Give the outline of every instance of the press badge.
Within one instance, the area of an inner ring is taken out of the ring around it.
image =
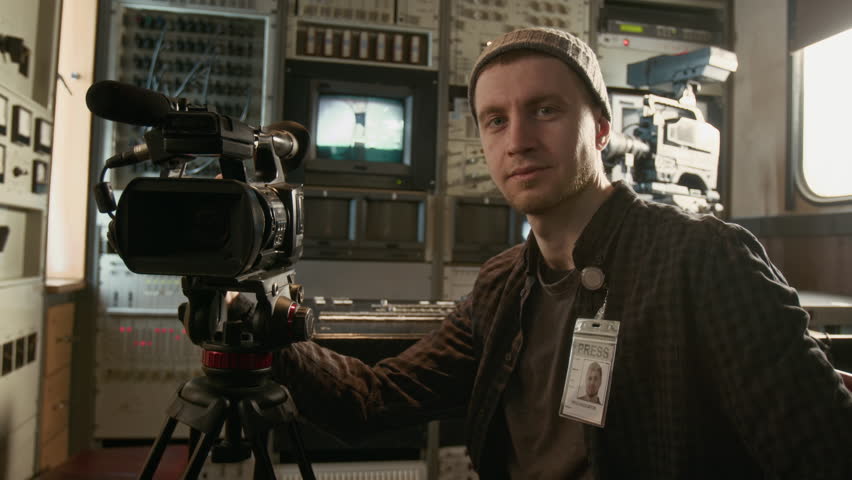
[[[617,342],[620,322],[600,319],[580,319],[576,321],[559,415],[600,427],[604,426],[605,417],[612,376],[612,370]]]

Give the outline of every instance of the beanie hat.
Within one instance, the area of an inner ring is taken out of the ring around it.
[[[470,76],[468,91],[468,99],[471,112],[477,125],[478,121],[475,108],[475,88],[479,75],[492,60],[506,53],[519,50],[531,50],[548,54],[561,60],[574,70],[587,86],[592,97],[602,108],[607,119],[611,121],[611,110],[605,85],[596,55],[587,44],[572,34],[554,28],[534,27],[517,30],[507,33],[488,43],[476,62]]]

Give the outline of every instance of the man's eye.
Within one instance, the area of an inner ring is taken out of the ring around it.
[[[552,107],[546,106],[542,106],[544,107],[539,107],[537,111],[539,115],[549,115],[554,113],[555,111]]]
[[[504,124],[506,120],[502,117],[494,117],[488,121],[488,126],[498,127]]]

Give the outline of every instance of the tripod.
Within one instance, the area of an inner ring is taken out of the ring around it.
[[[167,445],[178,422],[190,426],[190,461],[181,478],[185,480],[193,480],[197,478],[212,448],[212,461],[219,463],[233,463],[249,458],[253,452],[255,459],[254,479],[276,479],[274,469],[266,447],[269,432],[272,427],[286,425],[297,454],[299,469],[303,479],[314,480],[315,476],[305,454],[301,436],[295,421],[295,404],[285,388],[270,378],[272,353],[235,353],[204,350],[203,363],[206,376],[192,379],[181,386],[167,412],[168,417],[149,454],[139,478],[143,480],[152,479]],[[225,439],[218,445],[213,446],[225,426]]]

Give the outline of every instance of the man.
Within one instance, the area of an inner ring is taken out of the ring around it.
[[[454,415],[466,416],[466,441],[473,464],[482,478],[852,478],[852,397],[813,340],[806,335],[807,314],[799,307],[797,297],[755,239],[743,229],[708,216],[693,216],[669,206],[643,202],[624,184],[610,185],[604,174],[600,153],[607,144],[610,130],[610,108],[597,60],[590,48],[570,34],[550,29],[526,29],[505,34],[485,47],[470,76],[469,97],[492,179],[512,206],[526,214],[533,231],[528,241],[485,262],[471,293],[437,329],[400,355],[369,366],[306,342],[283,349],[275,365],[275,377],[288,386],[304,418],[340,434],[391,428]],[[574,327],[582,317],[617,334],[617,348],[588,344],[583,352],[610,361],[606,405],[595,411],[606,415],[598,422],[561,416]]]
[[[579,397],[577,399],[600,405],[601,403],[600,399],[598,395],[602,379],[602,368],[600,364],[596,362],[592,362],[587,368],[585,388],[585,395]]]

